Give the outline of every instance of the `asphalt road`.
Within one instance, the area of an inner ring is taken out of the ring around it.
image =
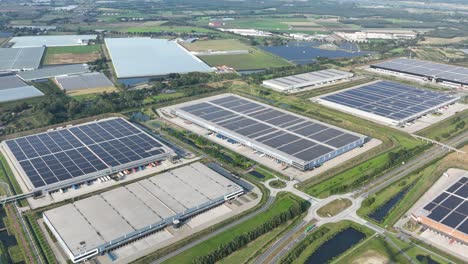
[[[156,264],[161,263],[199,244],[225,231],[232,227],[240,224],[254,217],[270,208],[276,198],[273,196],[269,196],[267,202],[259,209],[254,212],[243,217],[235,221],[216,230],[208,235],[202,237],[176,250],[158,259],[152,263]]]
[[[375,193],[382,189],[412,172],[428,164],[436,159],[441,157],[450,151],[438,145],[434,145],[429,149],[425,151],[425,152],[404,164],[397,167],[389,171],[382,176],[372,182],[362,189],[365,191],[361,195],[370,195]],[[462,143],[468,139],[468,131],[467,131],[443,143],[454,147]]]

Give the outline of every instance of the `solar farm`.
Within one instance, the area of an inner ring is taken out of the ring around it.
[[[422,207],[415,212],[415,216],[419,222],[425,226],[442,233],[464,244],[468,245],[468,172],[465,171],[464,175],[448,180],[445,188],[436,190],[434,192],[432,198],[422,205]],[[446,179],[444,176],[442,179]]]
[[[308,170],[321,165],[325,162],[353,149],[363,145],[367,137],[362,135],[307,118],[261,103],[232,94],[224,94],[174,106],[171,110],[173,114],[230,139],[234,142],[238,142],[277,160],[285,166],[292,166],[301,170]]]
[[[334,93],[319,97],[318,102],[327,106],[362,117],[393,125],[403,125],[422,116],[435,111],[440,108],[454,103],[460,99],[460,97],[452,96],[445,93],[428,90],[388,81],[379,81],[355,87]]]
[[[197,162],[193,164],[179,168],[121,187],[69,204],[44,212],[43,219],[71,260],[75,263],[86,260],[98,254],[126,244],[141,237],[146,236],[173,224],[210,209],[240,195],[244,192],[240,186],[202,164]]]
[[[38,47],[49,47],[68,46],[87,45],[90,40],[95,40],[97,37],[97,35],[48,35],[46,36],[28,36],[14,37],[8,42],[15,48]]]
[[[114,66],[115,71],[118,78],[146,77],[166,75],[172,73],[207,72],[213,71],[210,67],[182,47],[176,42],[163,39],[154,39],[147,37],[141,37],[139,38],[106,38],[105,42]]]
[[[36,47],[34,48],[0,48],[0,72],[5,71],[13,71],[30,70],[39,68],[45,49],[44,47]]]
[[[18,76],[11,75],[0,77],[0,103],[5,102],[13,101],[22,99],[26,99],[45,95],[41,91],[34,87],[27,84],[17,77]]]
[[[68,93],[74,93],[78,92],[80,93],[93,92],[98,89],[104,89],[115,90],[114,84],[102,73],[96,72],[91,73],[77,75],[55,77],[55,81],[60,88]]]
[[[263,86],[282,92],[289,93],[299,92],[300,91],[313,88],[319,88],[333,83],[342,80],[349,79],[354,75],[351,73],[333,69],[328,69],[324,70],[300,74],[263,81]]]
[[[446,82],[464,85],[468,85],[468,68],[427,61],[416,59],[400,58],[370,65],[371,69],[376,69],[401,73],[422,77],[432,80],[442,82]]]
[[[65,186],[70,186],[92,180],[102,176],[111,175],[127,169],[142,166],[153,162],[170,158],[173,151],[134,125],[122,118],[110,118],[74,126],[70,126],[32,135],[4,141],[1,143],[2,149],[16,173],[18,181],[23,184],[25,191],[51,191],[59,189]]]

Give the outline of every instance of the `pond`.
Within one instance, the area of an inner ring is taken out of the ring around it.
[[[8,38],[14,35],[12,34],[14,33],[8,32],[6,32],[0,31],[0,38]]]
[[[5,229],[4,231],[0,231],[0,245],[6,252],[8,248],[18,245],[16,238],[12,235],[9,235],[7,231]],[[0,207],[0,230],[3,230],[5,227],[3,220],[6,216],[6,212],[5,212],[3,207]],[[6,263],[13,263],[13,262],[8,254],[6,254],[6,257],[8,262]],[[0,261],[1,263],[1,258]]]
[[[372,52],[365,51],[361,51],[356,43],[342,43],[338,45],[328,44],[324,44],[320,42],[291,42],[286,45],[280,46],[261,46],[262,49],[297,64],[309,64],[314,62],[318,57],[329,58],[349,58],[362,56],[372,54]]]
[[[121,78],[117,80],[120,83],[126,86],[131,86],[140,84],[145,83],[150,81],[153,77],[139,77],[135,78]]]
[[[419,261],[417,262],[428,264],[440,264],[440,263],[432,259],[431,256],[423,255],[417,255],[416,258]]]
[[[261,179],[265,178],[265,175],[262,174],[254,170],[254,171],[249,172],[249,174],[257,178]]]
[[[372,213],[368,215],[370,216],[369,217],[377,221],[378,222],[382,222],[387,216],[390,211],[405,195],[409,190],[412,187],[410,186],[402,190]]]
[[[312,253],[307,259],[305,263],[308,264],[327,263],[336,257],[340,255],[346,251],[351,248],[365,238],[365,234],[353,228],[349,227],[335,235],[335,236],[323,244]]]

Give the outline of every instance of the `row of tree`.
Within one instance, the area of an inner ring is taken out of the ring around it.
[[[307,210],[310,205],[307,201],[298,201],[287,210],[279,214],[272,217],[266,221],[262,224],[254,228],[247,232],[235,236],[232,240],[228,241],[223,244],[219,245],[217,249],[204,256],[199,257],[193,260],[193,263],[198,264],[208,264],[215,263],[220,260],[224,258],[234,252],[245,246],[252,241],[261,236],[301,214]]]

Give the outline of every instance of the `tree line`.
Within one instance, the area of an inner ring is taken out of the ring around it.
[[[270,218],[269,220],[245,233],[238,235],[231,240],[225,243],[218,246],[219,247],[206,255],[195,258],[193,261],[194,264],[213,264],[245,246],[252,241],[281,225],[301,214],[309,208],[310,204],[305,201],[298,201],[293,205],[288,210],[281,213]]]

